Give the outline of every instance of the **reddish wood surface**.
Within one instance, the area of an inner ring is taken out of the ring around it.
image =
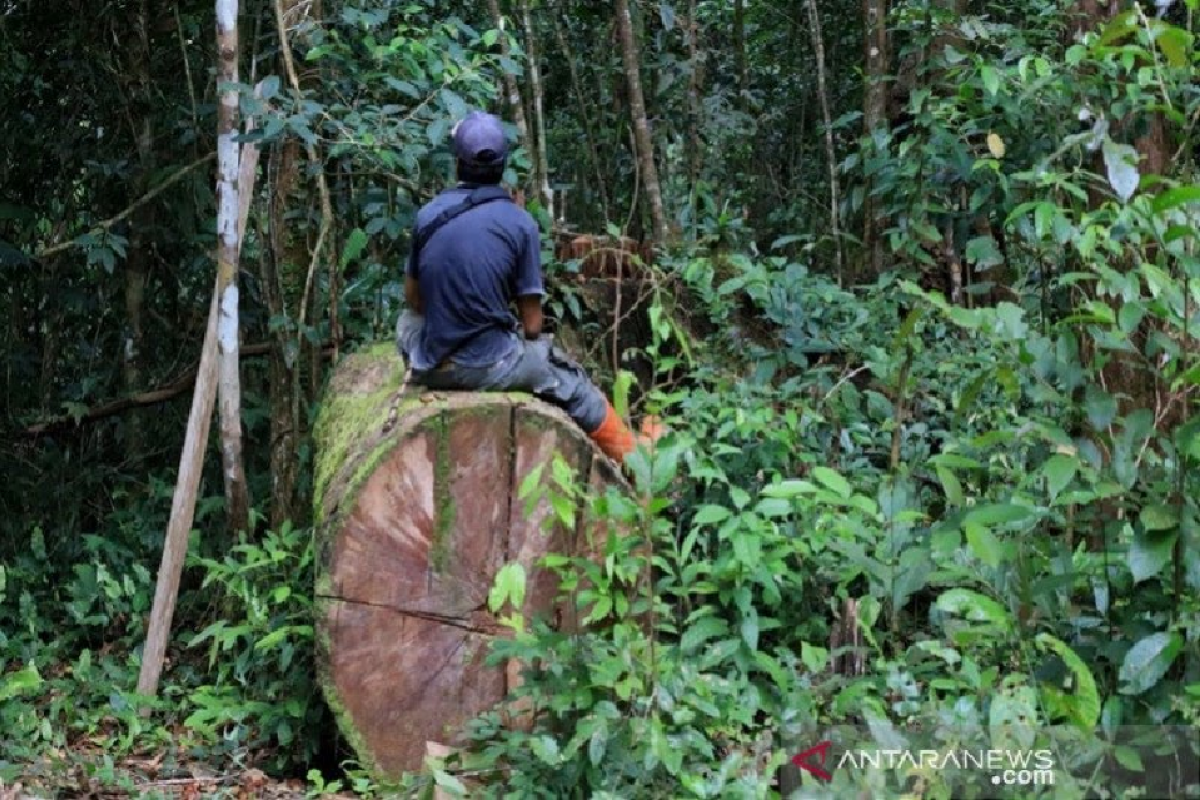
[[[571,602],[557,603],[557,580],[536,564],[546,552],[577,553],[585,521],[581,507],[574,530],[546,526],[553,513],[544,499],[528,514],[518,492],[524,478],[540,464],[547,482],[556,451],[575,467],[582,485],[620,484],[616,472],[577,427],[559,411],[541,403],[497,395],[445,393],[401,414],[385,437],[364,432],[365,446],[351,451],[326,495],[335,498],[319,536],[319,666],[323,687],[345,735],[363,763],[385,776],[420,768],[428,741],[457,745],[465,722],[503,700],[510,680],[504,666],[489,668],[484,663],[490,639],[505,632],[486,606],[497,570],[510,560],[522,562],[528,575],[525,616],[541,615],[561,623]],[[355,490],[354,477],[379,446],[391,447]]]

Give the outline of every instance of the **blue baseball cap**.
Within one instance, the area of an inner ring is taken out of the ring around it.
[[[503,124],[499,118],[493,115],[477,111],[469,114],[456,125],[453,132],[453,144],[456,157],[468,165],[484,167],[503,164],[508,154],[508,141]]]

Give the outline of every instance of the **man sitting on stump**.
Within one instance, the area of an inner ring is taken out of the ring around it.
[[[500,187],[509,148],[501,120],[491,115],[473,111],[454,128],[453,139],[459,184],[439,195],[418,211],[405,281],[407,308],[397,325],[397,343],[411,370],[411,381],[435,390],[526,391],[563,409],[608,456],[620,463],[635,447],[635,438],[604,395],[589,379],[581,367],[543,336],[542,298],[545,294],[540,262],[540,237],[537,222]],[[514,300],[519,312],[519,322],[509,308]]]

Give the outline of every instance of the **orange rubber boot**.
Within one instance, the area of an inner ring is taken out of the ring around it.
[[[634,436],[609,402],[605,419],[596,431],[589,433],[590,437],[607,456],[619,463],[623,463],[625,457],[635,449],[636,445]]]

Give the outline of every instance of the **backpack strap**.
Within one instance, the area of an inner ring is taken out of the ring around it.
[[[414,254],[418,253],[437,231],[454,219],[481,205],[498,200],[506,200],[512,203],[512,198],[508,191],[497,185],[489,185],[475,188],[461,203],[446,209],[424,226],[417,230],[413,244]]]

